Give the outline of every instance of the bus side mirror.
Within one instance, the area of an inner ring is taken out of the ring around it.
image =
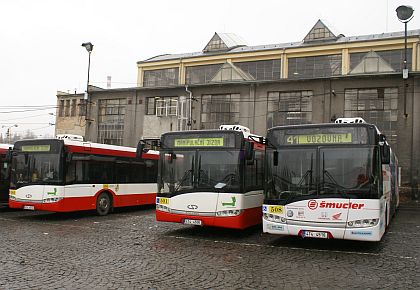
[[[390,148],[388,144],[386,143],[384,143],[381,147],[380,145],[381,159],[382,164],[390,164]]]
[[[278,166],[279,159],[279,155],[278,151],[274,151],[273,156],[273,164],[274,166]]]
[[[254,144],[251,142],[246,141],[245,144],[245,160],[252,160],[254,155],[253,154],[254,148]]]
[[[390,164],[390,149],[389,145],[386,141],[386,136],[382,134],[380,134],[379,137],[379,143],[380,147],[381,159],[382,164]]]
[[[7,162],[11,162],[13,154],[13,149],[11,148],[10,147],[6,153],[5,160]]]
[[[143,159],[142,154],[148,152],[146,151],[150,150],[145,148],[146,144],[147,143],[143,140],[140,140],[138,143],[136,150],[136,159],[140,160]]]

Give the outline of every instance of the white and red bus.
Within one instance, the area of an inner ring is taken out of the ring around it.
[[[208,226],[241,229],[261,223],[262,214],[261,209],[263,198],[263,177],[264,147],[262,137],[250,135],[248,128],[237,125],[223,125],[220,130],[209,130],[174,132],[166,133],[161,136],[161,145],[158,180],[158,191],[156,201],[156,217],[157,221],[181,223],[188,225]]]
[[[10,181],[9,166],[10,162],[9,158],[10,154],[8,153],[13,147],[13,145],[5,144],[0,144],[0,205],[5,204],[7,205],[9,197],[9,187]]]
[[[9,207],[16,208],[57,212],[66,212],[96,209],[98,215],[106,215],[114,207],[133,206],[155,203],[156,189],[157,166],[159,155],[157,151],[149,151],[143,154],[142,158],[136,158],[136,148],[118,146],[71,140],[65,139],[40,139],[19,141],[15,143],[11,160],[11,180],[9,198]]]
[[[263,210],[263,229],[265,233],[306,237],[372,241],[380,241],[399,203],[398,184],[398,161],[385,138],[374,125],[365,123],[361,118],[342,118],[331,124],[322,124],[282,126],[269,129],[267,134],[265,191]]]

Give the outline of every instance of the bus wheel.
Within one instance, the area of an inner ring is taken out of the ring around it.
[[[96,203],[96,211],[98,215],[102,216],[106,215],[110,212],[111,208],[111,198],[105,191],[98,196]]]

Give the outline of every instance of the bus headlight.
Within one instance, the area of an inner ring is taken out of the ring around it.
[[[376,226],[378,224],[379,220],[380,219],[376,218],[374,219],[365,219],[349,221],[348,220],[347,225],[348,227],[359,228]]]
[[[16,196],[14,195],[9,195],[9,199],[12,200],[16,200]]]
[[[288,220],[284,217],[280,217],[280,216],[267,213],[264,213],[263,216],[264,219],[272,222],[281,223],[286,223],[287,221]]]
[[[51,198],[47,198],[43,199],[43,203],[52,203],[57,202],[63,199],[63,197],[55,197]]]
[[[166,212],[170,212],[170,208],[164,205],[158,204],[156,204],[156,210],[158,210]]]
[[[237,216],[241,214],[242,212],[242,210],[234,209],[236,210],[229,210],[217,211],[216,214],[217,217],[235,216]]]

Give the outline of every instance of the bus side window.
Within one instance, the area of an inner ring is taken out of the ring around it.
[[[83,166],[85,162],[81,161],[76,161],[75,166],[75,178],[77,182],[81,183],[85,181],[87,180],[84,177],[84,173]]]
[[[76,179],[76,163],[75,161],[71,161],[73,162],[68,163],[66,170],[66,176],[65,180],[66,184],[70,184],[74,182]]]

